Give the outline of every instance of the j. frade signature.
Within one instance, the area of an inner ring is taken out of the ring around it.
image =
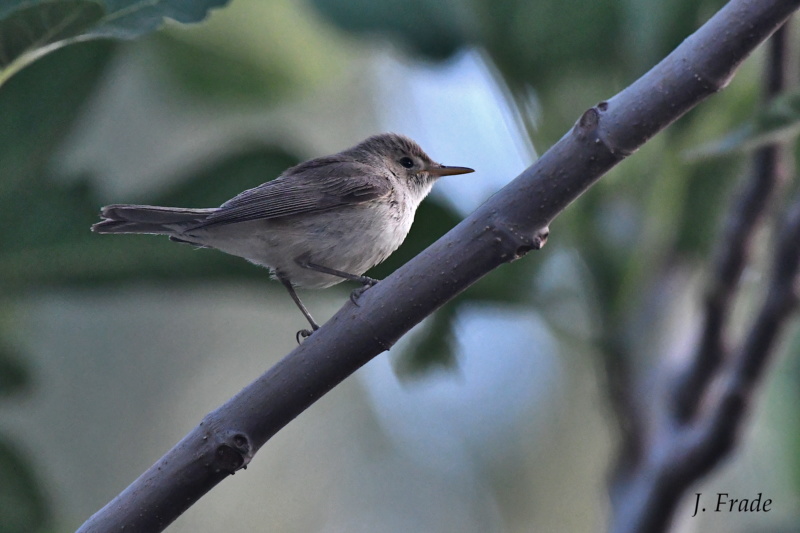
[[[769,512],[774,501],[769,498],[763,499],[763,493],[758,493],[755,498],[732,498],[729,493],[720,492],[716,494],[716,502],[711,510],[714,512],[727,512],[731,513],[735,512],[764,513]],[[706,507],[701,507],[701,501],[702,493],[695,493],[696,495],[694,510],[692,517],[696,516],[700,512],[706,512]]]

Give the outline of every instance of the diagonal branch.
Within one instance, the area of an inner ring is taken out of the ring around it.
[[[358,308],[350,302],[299,347],[205,419],[161,459],[82,526],[79,531],[161,531],[216,484],[245,465],[269,438],[359,367],[389,347],[416,324],[493,269],[544,245],[549,223],[608,170],[709,95],[725,87],[740,63],[800,5],[800,0],[733,0],[651,71],[615,97],[586,111],[572,130],[520,176],[442,238],[361,297]]]

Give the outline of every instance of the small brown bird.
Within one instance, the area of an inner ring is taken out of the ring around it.
[[[217,208],[183,208],[122,204],[109,205],[101,209],[102,220],[91,227],[95,233],[167,234],[171,240],[200,247],[214,248],[269,268],[273,276],[281,281],[314,330],[319,327],[296,293],[295,287],[326,288],[347,279],[362,283],[362,291],[378,282],[363,273],[383,261],[400,246],[409,232],[417,208],[440,176],[473,173],[471,168],[447,166],[434,162],[413,140],[401,135],[389,133],[370,137],[353,147],[336,154],[307,161],[285,171],[278,178],[243,192]],[[308,337],[313,331],[300,330],[297,337]]]

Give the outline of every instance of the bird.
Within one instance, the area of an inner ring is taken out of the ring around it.
[[[148,234],[165,235],[175,242],[222,251],[269,269],[272,277],[281,282],[311,327],[297,332],[296,341],[311,335],[319,326],[297,294],[296,288],[323,289],[349,279],[362,285],[350,295],[354,303],[361,293],[379,281],[363,274],[385,260],[400,246],[408,234],[418,207],[440,177],[474,172],[472,168],[439,164],[432,160],[414,140],[396,133],[385,133],[372,136],[352,147],[332,155],[312,159],[289,168],[276,178],[239,194],[215,208],[189,208],[126,204],[112,204],[101,208],[100,220],[90,230],[102,234]]]

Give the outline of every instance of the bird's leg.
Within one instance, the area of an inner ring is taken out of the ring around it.
[[[358,305],[357,300],[358,298],[364,291],[378,283],[379,280],[365,276],[352,274],[313,263],[299,261],[298,263],[301,267],[349,280],[359,282],[363,286],[351,292],[350,299],[355,305]]]
[[[298,264],[302,267],[308,269],[335,276],[345,279],[358,282],[365,286],[374,286],[379,280],[365,276],[352,274],[313,263],[307,262],[299,262]]]
[[[294,302],[311,325],[312,330],[302,329],[297,332],[296,337],[298,344],[300,343],[300,338],[307,338],[320,327],[315,321],[308,310],[300,299],[291,283],[288,279],[277,273],[277,277],[286,288]]]

